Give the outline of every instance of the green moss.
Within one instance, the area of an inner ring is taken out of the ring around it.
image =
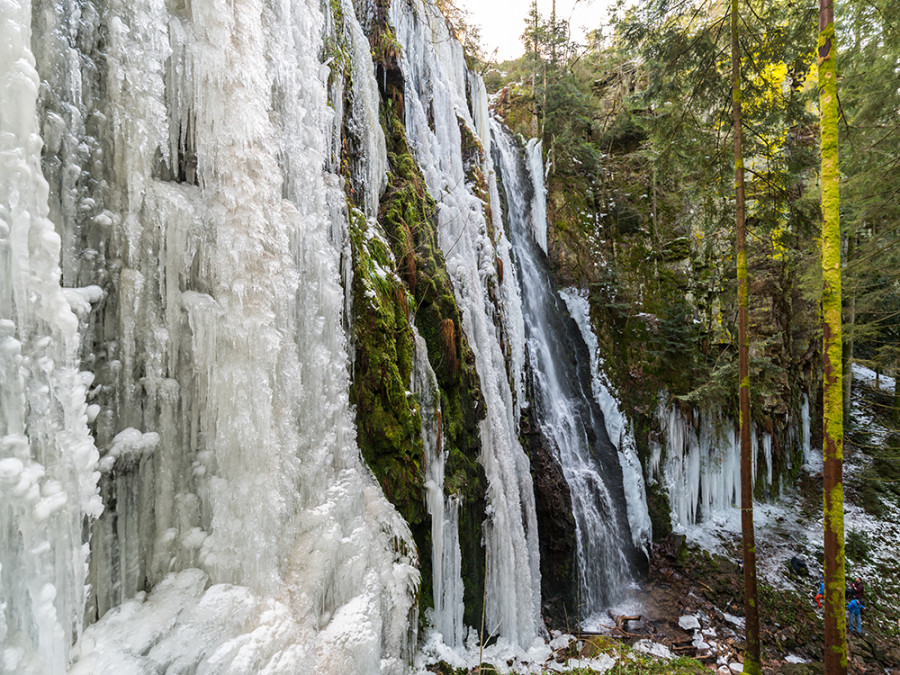
[[[322,61],[329,64],[329,87],[349,73],[351,64],[350,55],[350,46],[347,41],[344,30],[344,21],[343,8],[339,0],[329,0],[329,5],[335,28],[333,34],[325,34],[322,51]]]
[[[386,495],[412,527],[425,521],[422,466],[423,456],[418,403],[406,394],[410,380],[413,348],[411,328],[407,319],[408,305],[405,287],[395,275],[383,273],[394,268],[388,247],[377,237],[368,236],[366,218],[359,212],[354,210],[350,230],[354,269],[353,331],[355,354],[351,400],[356,405],[359,444],[365,459],[381,483]]]
[[[484,583],[484,553],[481,544],[481,529],[484,518],[486,479],[477,459],[480,449],[479,423],[483,417],[484,405],[474,364],[474,357],[462,331],[461,318],[443,256],[438,246],[434,216],[435,204],[427,192],[424,179],[407,144],[405,129],[400,119],[400,101],[393,97],[384,101],[383,116],[390,171],[388,186],[382,198],[378,217],[398,275],[406,283],[408,321],[414,323],[427,344],[430,363],[435,372],[440,390],[443,434],[448,455],[445,470],[445,494],[457,494],[460,499],[460,544],[462,548],[465,618],[468,625],[479,625]],[[424,524],[412,528],[423,559],[423,606],[430,605],[430,529]],[[405,356],[397,352],[398,371],[406,363]]]

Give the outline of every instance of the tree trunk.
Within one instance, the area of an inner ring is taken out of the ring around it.
[[[740,422],[741,486],[742,542],[743,549],[745,626],[747,647],[744,657],[744,672],[753,675],[760,675],[760,639],[757,594],[756,555],[753,516],[753,486],[749,376],[749,358],[748,311],[749,299],[745,220],[744,172],[742,153],[741,88],[740,55],[738,37],[738,0],[732,0],[731,9],[732,72],[736,207],[736,243],[738,298],[739,386]]]
[[[847,319],[845,327],[847,335],[846,346],[846,351],[843,355],[844,372],[843,377],[843,403],[844,417],[849,420],[852,392],[853,374],[852,370],[854,353],[854,334],[856,307],[856,293],[851,291],[847,309]],[[855,255],[857,240],[855,235],[848,238],[847,261],[852,261]]]
[[[825,601],[825,675],[844,675],[847,671],[844,534],[842,467],[843,457],[842,327],[841,322],[841,249],[839,205],[838,132],[836,49],[832,0],[820,0],[818,51],[818,79],[821,122],[821,178],[822,202],[823,334],[824,378],[823,386],[824,452],[824,533]]]

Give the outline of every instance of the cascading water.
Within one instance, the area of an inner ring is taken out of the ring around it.
[[[532,227],[532,184],[522,165],[522,151],[506,129],[494,120],[492,127],[496,159],[506,196],[510,234],[521,288],[527,340],[527,352],[536,406],[536,416],[543,435],[556,453],[570,490],[575,519],[581,614],[588,616],[620,600],[630,574],[625,550],[631,548],[630,527],[625,517],[626,503],[617,449],[609,440],[601,411],[594,398],[589,355],[579,329],[567,315],[565,304],[553,287],[548,270],[534,237],[543,227]]]
[[[648,547],[652,534],[652,528],[647,501],[645,483],[632,429],[618,401],[611,391],[611,386],[603,370],[598,341],[591,325],[589,302],[584,291],[577,289],[569,289],[559,293],[568,308],[570,314],[578,326],[591,357],[592,386],[594,397],[602,412],[608,436],[619,452],[619,459],[622,469],[622,478],[633,545],[649,555]]]

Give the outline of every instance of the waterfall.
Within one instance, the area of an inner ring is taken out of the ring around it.
[[[488,479],[488,504],[484,535],[487,552],[486,579],[486,630],[527,648],[540,631],[540,579],[535,502],[528,460],[518,440],[515,400],[500,339],[500,328],[508,319],[496,302],[499,283],[497,265],[506,238],[502,231],[489,233],[482,199],[475,195],[466,174],[472,174],[473,162],[483,175],[490,175],[489,136],[485,127],[486,95],[480,80],[469,77],[462,49],[436,7],[416,1],[391,3],[389,19],[402,50],[401,65],[405,81],[405,119],[407,134],[431,196],[436,200],[439,240],[463,317],[463,328],[471,345],[486,405],[486,417],[480,428],[482,449],[479,458]],[[461,151],[463,135],[477,139],[474,157],[464,159]]]
[[[633,433],[631,426],[612,391],[611,385],[604,371],[598,341],[591,325],[589,304],[585,292],[578,289],[570,289],[560,293],[568,308],[570,314],[578,326],[590,353],[593,395],[602,412],[609,439],[618,450],[629,523],[633,545],[649,554],[648,547],[652,534],[652,530],[642,470]]]
[[[553,287],[548,269],[534,236],[536,232],[545,231],[545,226],[532,226],[532,200],[542,198],[532,187],[533,170],[527,175],[522,164],[522,149],[496,120],[492,126],[497,156],[496,164],[501,174],[508,207],[509,226],[521,289],[527,340],[527,352],[536,406],[536,417],[543,435],[553,448],[570,489],[575,519],[579,582],[579,595],[583,616],[589,616],[620,599],[630,575],[624,548],[631,543],[624,491],[622,470],[616,446],[609,439],[601,410],[594,397],[591,359],[578,326],[567,315],[567,307]]]

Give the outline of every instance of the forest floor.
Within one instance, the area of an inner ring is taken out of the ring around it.
[[[741,672],[744,651],[743,582],[739,510],[714,515],[698,526],[653,546],[649,572],[623,604],[551,640],[544,649],[523,658],[507,659],[486,651],[483,669],[436,663],[421,671],[449,675],[502,672],[636,675],[716,673],[720,675]],[[873,372],[856,367],[852,412],[846,435],[844,476],[847,581],[860,576],[866,585],[862,635],[848,634],[850,675],[900,675],[900,578],[897,572],[900,540],[900,436],[887,422],[883,411],[889,410],[894,381],[881,378],[877,388]],[[763,674],[808,675],[823,673],[823,614],[814,601],[822,568],[822,459],[814,454],[793,485],[783,486],[777,500],[755,503],[754,513],[757,550]],[[792,557],[804,558],[810,573],[795,575],[789,562]]]
[[[855,367],[855,387],[845,446],[845,517],[847,582],[860,577],[865,585],[862,635],[849,634],[849,673],[900,675],[900,579],[897,549],[900,539],[900,435],[889,425],[885,412],[890,409],[893,381],[882,377],[877,387],[873,371]],[[732,513],[717,515],[683,535],[674,535],[654,546],[648,578],[621,608],[608,612],[609,620],[599,630],[632,643],[650,639],[675,653],[696,657],[718,672],[739,671],[743,648],[743,580],[739,512],[735,508]],[[783,486],[777,501],[756,503],[754,513],[758,569],[763,672],[799,675],[823,672],[823,613],[814,600],[823,566],[822,462],[820,453],[803,468],[795,485]],[[792,557],[802,558],[808,565],[808,574],[796,574],[789,563]],[[639,614],[640,619],[622,620],[626,616]]]

